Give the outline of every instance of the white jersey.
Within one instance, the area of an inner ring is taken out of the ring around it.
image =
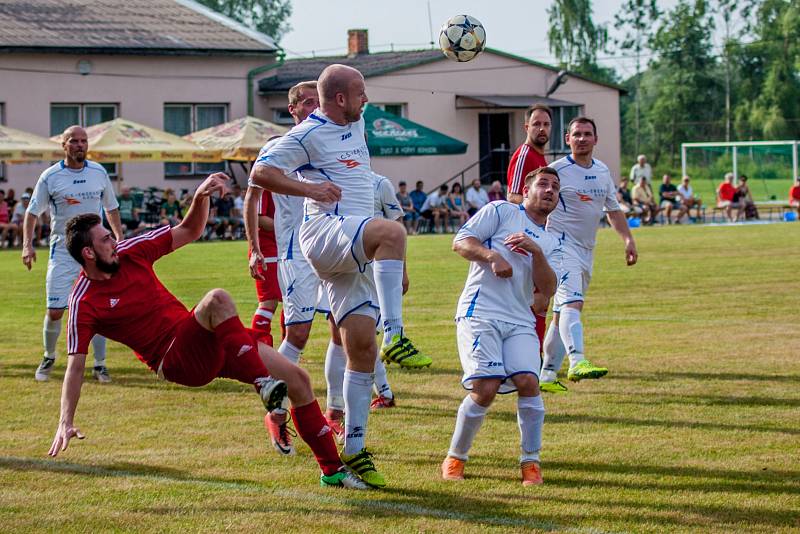
[[[394,187],[389,179],[376,173],[372,172],[374,183],[374,218],[384,218],[392,221],[402,218],[404,213],[399,204]]]
[[[303,181],[314,183],[331,182],[341,188],[341,199],[334,203],[326,203],[307,198],[303,201],[305,215],[329,214],[355,216],[373,216],[372,178],[370,172],[370,159],[364,133],[364,119],[342,126],[334,123],[318,109],[280,139],[256,160],[256,164],[278,168],[286,174],[299,171]]]
[[[275,207],[274,222],[274,229],[279,259],[292,259],[303,255],[299,244],[299,228],[303,219],[303,209],[304,197],[300,196],[279,194],[273,192],[272,196]],[[261,159],[281,138],[276,138],[267,142],[260,151],[257,161]],[[296,172],[291,172],[285,175],[291,179],[300,179]]]
[[[571,156],[566,156],[549,165],[558,172],[560,179],[560,187],[559,202],[556,208],[548,217],[547,230],[562,238],[564,244],[576,245],[590,250],[594,248],[597,230],[601,219],[606,211],[619,211],[620,207],[616,197],[616,186],[606,165],[594,158],[590,167],[586,168],[576,163]]]
[[[94,213],[102,216],[103,207],[109,212],[119,207],[111,182],[106,171],[100,164],[86,160],[82,169],[78,170],[71,169],[62,161],[45,170],[40,176],[34,188],[27,212],[38,217],[49,208],[51,216],[51,233],[50,242],[51,246],[65,244],[65,227],[68,220],[75,216],[86,213]]]
[[[512,252],[503,242],[509,234],[523,232],[539,246],[552,266],[553,255],[561,252],[559,240],[529,218],[523,206],[503,201],[493,201],[479,210],[456,234],[454,242],[470,237],[475,238],[488,248],[497,251],[512,266],[513,274],[508,278],[502,278],[493,274],[490,263],[480,262],[471,262],[465,286],[458,301],[456,317],[476,317],[484,319],[495,319],[518,325],[531,325],[535,322],[530,307],[533,301],[533,264],[531,256],[526,252]]]

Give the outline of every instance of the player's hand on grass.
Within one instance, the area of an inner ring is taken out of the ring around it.
[[[537,244],[529,237],[522,232],[508,235],[504,241],[504,244],[514,252],[525,251],[532,254],[539,253],[542,251]]]
[[[500,255],[495,253],[492,256],[490,263],[492,268],[492,272],[497,276],[501,278],[508,278],[512,276],[513,270],[510,264]]]
[[[58,427],[57,431],[50,449],[48,455],[52,457],[57,457],[58,453],[67,449],[70,439],[75,438],[80,439],[84,439],[85,437],[76,426],[61,422]]]
[[[24,264],[30,272],[33,263],[36,261],[36,251],[32,245],[27,245],[23,247],[21,255],[23,264]]]
[[[221,196],[224,194],[227,188],[227,184],[230,179],[225,173],[218,172],[208,176],[196,190],[195,195],[198,195],[202,197],[208,197],[215,193]]]
[[[267,268],[266,261],[263,255],[260,251],[252,251],[249,260],[249,264],[250,274],[252,278],[259,280],[263,280],[265,279],[262,273],[262,269],[264,270]]]
[[[631,241],[626,244],[625,252],[627,265],[631,266],[636,264],[638,260],[638,254],[635,243]]]
[[[336,185],[331,182],[324,182],[326,183],[314,184],[309,184],[306,196],[319,202],[328,203],[338,202],[341,198],[341,189]]]

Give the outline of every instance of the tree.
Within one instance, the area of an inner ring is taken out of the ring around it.
[[[548,33],[549,49],[565,68],[601,81],[615,81],[616,75],[613,69],[602,67],[597,64],[597,56],[599,52],[604,50],[608,41],[607,29],[601,25],[595,25],[592,19],[592,5],[591,0],[555,0],[547,10],[550,26]]]
[[[291,29],[288,20],[292,13],[291,0],[197,0],[202,4],[247,26],[271,37],[277,42]]]

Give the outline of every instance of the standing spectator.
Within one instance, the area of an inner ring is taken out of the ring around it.
[[[690,183],[690,176],[683,176],[681,185],[678,188],[678,194],[680,195],[682,204],[685,206],[686,212],[691,218],[691,214],[690,211],[692,207],[696,209],[697,220],[701,218],[702,206],[702,201],[699,197],[695,197],[693,189]]]
[[[641,176],[638,183],[634,186],[631,192],[633,202],[633,206],[641,209],[643,223],[648,224],[654,224],[658,213],[659,209],[655,202],[654,195],[646,177]]]
[[[15,238],[18,229],[16,225],[12,223],[10,210],[5,198],[5,191],[0,188],[0,247],[5,248],[7,247],[9,241],[13,242]]]
[[[128,236],[136,234],[140,230],[144,228],[144,224],[139,219],[140,210],[136,205],[129,187],[123,187],[121,193],[120,197],[118,197],[120,217],[122,225]]]
[[[244,192],[238,184],[232,185],[232,195],[234,202],[234,207],[232,213],[234,217],[238,217],[243,219],[244,207]]]
[[[466,199],[468,209],[467,211],[470,217],[476,213],[480,208],[489,203],[489,199],[485,190],[481,187],[481,183],[479,179],[474,179],[472,182],[471,187],[467,190]]]
[[[798,213],[798,220],[800,220],[800,178],[796,178],[793,186],[789,189],[789,205],[796,208]]]
[[[167,189],[164,193],[164,200],[162,201],[160,214],[161,224],[168,224],[171,226],[175,226],[181,222],[182,218],[182,212],[180,203],[177,198],[173,189]]]
[[[752,197],[752,195],[747,184],[748,178],[744,175],[740,175],[736,192],[734,196],[735,202],[745,205],[744,206],[745,219],[760,219],[758,211]]]
[[[491,185],[487,196],[490,202],[501,200],[506,200],[505,194],[503,190],[501,182],[499,180],[495,180]]]
[[[652,182],[652,169],[649,163],[647,163],[646,156],[642,154],[637,157],[637,162],[631,169],[629,177],[634,186],[637,185],[642,177],[646,178],[648,182]]]
[[[398,185],[399,190],[396,196],[399,204],[404,213],[402,220],[408,234],[416,233],[416,222],[419,216],[419,214],[411,197],[407,191],[407,185],[405,181],[400,181]]]
[[[717,206],[724,210],[726,219],[730,222],[736,222],[744,216],[744,204],[737,202],[736,195],[737,189],[733,184],[734,177],[733,173],[728,173],[724,176],[724,180],[717,189]],[[732,214],[735,208],[736,214]]]
[[[450,192],[447,196],[447,207],[449,211],[450,218],[459,218],[459,228],[464,224],[469,217],[469,215],[465,208],[466,208],[466,204],[460,183],[456,182],[451,187]],[[456,228],[453,228],[453,232],[455,232]]]
[[[431,231],[438,231],[438,233],[444,233],[444,227],[447,221],[449,215],[449,211],[446,204],[448,189],[446,185],[442,184],[437,192],[434,192],[427,196],[421,208],[420,213],[421,218],[431,222],[432,226],[430,227]],[[420,183],[418,181],[418,188]]]
[[[626,216],[641,215],[642,211],[642,207],[634,206],[629,187],[629,179],[623,176],[617,189],[617,200],[620,205],[621,210]]]
[[[678,210],[675,222],[679,224],[681,218],[686,214],[686,208],[681,202],[677,187],[671,183],[671,176],[665,173],[662,178],[662,183],[659,189],[660,206],[664,213],[664,217],[668,225],[672,222],[671,216],[673,209]]]

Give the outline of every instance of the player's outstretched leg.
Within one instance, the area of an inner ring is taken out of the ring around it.
[[[536,485],[543,483],[540,464],[540,452],[542,445],[542,433],[545,411],[543,400],[538,389],[536,376],[531,374],[518,374],[511,378],[518,389],[517,410],[517,417],[521,441],[520,467],[523,486]]]
[[[280,407],[268,413],[264,419],[265,427],[269,433],[273,447],[280,455],[295,455],[295,449],[291,440],[296,434],[288,425],[288,402]],[[304,347],[309,335],[311,324],[291,324],[287,337],[283,338],[278,352],[292,363],[298,364],[302,351],[298,346]]]
[[[325,416],[337,439],[340,444],[344,444],[344,415],[345,403],[343,387],[344,377],[347,361],[344,348],[331,339],[326,353],[325,366],[325,374],[327,385],[327,406]]]
[[[594,365],[584,356],[583,331],[581,320],[581,309],[567,305],[560,310],[559,325],[559,332],[570,359],[570,367],[568,373],[568,380],[579,381],[585,379],[594,379],[603,377],[608,373],[608,369]]]
[[[555,313],[545,335],[543,363],[540,375],[539,390],[551,393],[563,393],[567,392],[567,388],[558,379],[557,374],[561,366],[566,355],[566,351],[560,336],[558,327],[559,319],[559,314]]]
[[[57,354],[57,342],[61,332],[61,323],[64,310],[54,310],[48,309],[45,315],[43,325],[43,335],[44,353],[43,358],[35,373],[35,379],[38,381],[48,381],[53,368]]]

